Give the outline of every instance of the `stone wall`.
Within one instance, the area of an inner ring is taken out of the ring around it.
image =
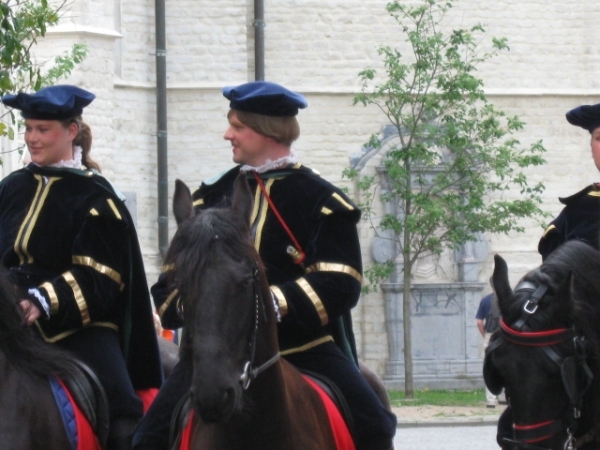
[[[490,1],[460,0],[447,15],[448,28],[469,27],[480,21],[487,30],[481,45],[488,49],[491,36],[507,37],[510,49],[479,69],[491,100],[509,114],[518,114],[528,124],[519,136],[524,146],[541,138],[548,151],[547,166],[531,172],[531,177],[545,181],[544,207],[554,215],[561,209],[556,197],[573,193],[597,177],[589,153],[589,134],[566,123],[563,113],[576,105],[600,101],[600,49],[594,36],[600,17],[600,3],[594,1],[558,0],[536,1],[508,0]],[[352,105],[353,96],[360,90],[358,72],[367,67],[381,67],[377,46],[392,43],[409,55],[398,25],[385,11],[386,0],[265,0],[266,78],[306,94],[310,107],[299,114],[303,134],[295,147],[303,163],[320,171],[323,176],[340,186],[348,184],[340,177],[343,169],[372,132],[377,132],[386,121],[376,109]],[[94,132],[94,153],[106,173],[123,191],[136,192],[139,234],[150,284],[156,279],[161,263],[157,247],[156,110],[154,42],[154,1],[145,0],[74,0],[59,26],[35,48],[41,59],[58,53],[74,42],[86,42],[90,55],[68,80],[96,93],[98,98],[84,113]],[[230,166],[230,147],[221,137],[226,128],[227,101],[221,96],[220,87],[253,80],[254,62],[252,0],[167,0],[168,139],[170,191],[177,177],[192,185]],[[354,314],[360,356],[380,374],[384,372],[388,350],[382,294],[365,294]],[[492,270],[492,254],[499,251],[508,261],[512,283],[541,261],[535,249],[542,229],[532,222],[524,234],[505,236],[486,236],[491,250],[478,280],[485,283]],[[372,233],[367,223],[360,226],[365,265],[369,264]],[[476,305],[465,308],[467,335],[476,336],[473,309]],[[175,228],[171,218],[171,234]]]

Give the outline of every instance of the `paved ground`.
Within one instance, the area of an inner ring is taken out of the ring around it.
[[[462,450],[467,449],[490,450],[498,450],[499,448],[496,442],[496,426],[498,418],[506,406],[500,405],[493,409],[488,409],[483,405],[479,407],[453,407],[421,406],[394,408],[394,412],[398,419],[398,427],[394,442],[395,450],[440,450]]]
[[[394,450],[475,450],[501,450],[496,441],[496,425],[477,425],[463,426],[426,427],[398,428],[394,441]]]
[[[499,416],[504,409],[506,405],[500,405],[492,409],[486,408],[483,403],[480,407],[460,407],[438,406],[407,406],[393,409],[398,419],[398,427],[409,427],[432,423],[465,423],[495,424]]]

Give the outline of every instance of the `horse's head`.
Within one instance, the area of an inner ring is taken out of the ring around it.
[[[493,336],[487,349],[484,365],[484,379],[490,391],[498,395],[504,387],[513,413],[514,442],[517,448],[526,444],[548,449],[564,449],[566,443],[581,440],[597,419],[593,406],[583,399],[593,381],[592,368],[597,374],[598,362],[590,363],[597,355],[598,333],[591,324],[599,318],[600,302],[600,284],[596,270],[600,269],[600,254],[589,246],[578,242],[569,242],[556,251],[544,264],[525,275],[513,291],[509,285],[507,263],[496,254],[493,283],[502,317],[501,328]]]
[[[194,407],[205,423],[225,421],[242,408],[242,392],[262,368],[256,368],[255,363],[266,363],[278,354],[276,328],[276,315],[261,262],[251,239],[249,223],[252,209],[252,197],[245,177],[241,174],[235,184],[231,207],[205,209],[194,216],[190,191],[184,183],[177,181],[173,207],[178,224],[178,229],[171,243],[165,262],[174,266],[175,280],[181,293],[185,320],[184,328],[190,343],[193,357],[193,378],[191,388]]]

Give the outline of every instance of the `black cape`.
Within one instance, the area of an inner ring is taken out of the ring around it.
[[[336,342],[356,361],[356,354],[350,312],[359,299],[362,277],[362,259],[356,225],[360,217],[360,210],[341,190],[325,180],[309,168],[298,164],[260,174],[266,190],[282,218],[306,256],[300,264],[287,250],[296,246],[259,189],[257,182],[251,171],[247,176],[255,201],[252,223],[255,245],[266,268],[267,279],[282,311],[283,318],[278,328],[280,348],[284,351],[306,349],[328,336],[333,336]],[[240,167],[236,166],[213,182],[205,182],[192,194],[196,210],[230,205],[235,180],[240,172]],[[177,328],[183,324],[177,310],[177,295],[172,295],[175,287],[165,285],[169,275],[165,272],[151,290],[163,324],[166,328]]]
[[[104,326],[118,330],[122,348],[133,385],[137,390],[158,387],[162,384],[162,372],[152,310],[139,243],[132,219],[123,201],[109,182],[102,176],[89,170],[44,168],[31,164],[25,168],[12,173],[0,183],[0,255],[12,281],[24,293],[35,287],[49,306],[49,317],[36,322],[41,335],[49,342],[55,342],[87,326]]]
[[[565,206],[561,212],[548,226],[538,244],[538,250],[544,261],[557,247],[570,240],[578,240],[586,243],[600,250],[600,185],[593,184],[571,196],[559,199]]]

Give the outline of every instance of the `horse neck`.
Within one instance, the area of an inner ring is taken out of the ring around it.
[[[279,402],[283,408],[288,401],[287,396],[286,377],[283,366],[285,363],[281,357],[275,363],[259,375],[250,386],[249,390],[255,402],[266,402],[265,413],[270,413],[274,411],[279,411],[279,408],[273,408],[273,402]],[[256,343],[256,351],[253,363],[255,367],[259,367],[279,354],[278,331],[278,324],[274,308],[270,290],[268,288],[261,291],[261,296],[267,321],[260,320],[259,325],[259,332]]]
[[[243,448],[247,450],[255,450],[291,448],[289,444],[290,426],[292,427],[297,418],[293,415],[294,403],[298,401],[298,396],[294,397],[295,388],[287,376],[285,361],[280,360],[259,376],[250,386],[246,394],[249,398],[247,413],[238,416],[231,420],[225,427],[226,441],[232,445],[225,448]]]

